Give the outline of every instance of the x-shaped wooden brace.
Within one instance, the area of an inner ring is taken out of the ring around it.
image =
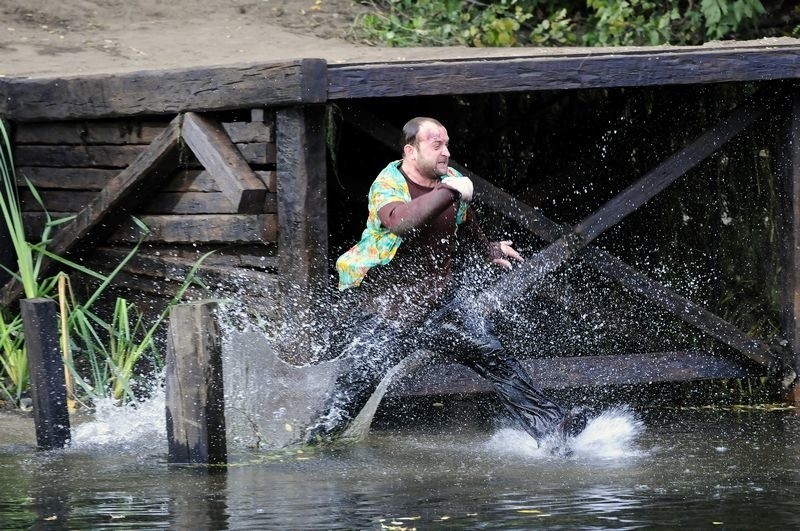
[[[746,101],[683,149],[671,156],[571,229],[554,222],[535,209],[521,202],[477,175],[451,161],[451,165],[473,180],[476,187],[476,200],[517,221],[537,236],[551,243],[534,255],[527,258],[524,264],[479,295],[479,307],[490,309],[516,298],[578,253],[594,268],[649,299],[683,320],[740,352],[752,360],[766,367],[775,362],[783,376],[794,379],[781,356],[766,343],[750,337],[729,323],[634,269],[605,251],[588,246],[597,237],[643,205],[738,134],[778,106],[777,97],[758,94]],[[342,106],[344,119],[388,146],[395,147],[395,139],[401,136],[397,129],[360,108]]]

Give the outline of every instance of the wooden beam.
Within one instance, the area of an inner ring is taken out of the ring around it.
[[[785,116],[785,133],[781,158],[780,215],[782,272],[781,285],[781,327],[785,345],[791,359],[787,360],[793,367],[796,373],[800,371],[800,87],[794,85],[787,93],[788,97]]]
[[[20,307],[23,322],[30,375],[31,392],[37,441],[37,447],[42,450],[61,448],[67,445],[71,437],[64,372],[64,367],[60,345],[57,313],[58,305],[54,300],[44,298],[22,299]]]
[[[266,194],[266,186],[255,174],[223,129],[220,124],[215,121],[192,112],[185,114],[181,130],[183,139],[201,163],[216,181],[222,192],[239,213],[258,213],[262,212]]]
[[[713,127],[698,137],[691,143],[667,159],[575,226],[572,230],[531,257],[511,274],[506,276],[480,295],[480,299],[485,306],[492,307],[497,304],[513,300],[560,266],[605,231],[636,210],[747,127],[763,116],[772,106],[774,100],[761,97],[747,100]]]
[[[141,216],[141,221],[151,230],[143,241],[150,242],[173,243],[218,243],[222,244],[241,243],[273,243],[277,241],[277,214],[250,215],[238,214],[225,215],[215,214],[195,214],[193,215],[149,215]],[[131,223],[122,226],[108,237],[109,242],[136,242],[141,236],[139,228]]]
[[[143,199],[155,191],[155,183],[169,175],[178,163],[179,120],[177,116],[165,130],[133,163],[111,180],[98,194],[93,201],[77,214],[75,218],[60,229],[49,244],[48,249],[55,254],[63,256],[81,246],[95,243],[113,231],[124,218],[128,217]],[[22,294],[20,283],[13,280],[5,284],[0,294],[0,301],[4,304],[8,304]],[[41,269],[43,273],[50,261],[46,261]]]
[[[276,116],[278,160],[276,173],[278,202],[279,265],[287,283],[299,289],[315,291],[327,285],[327,249],[328,245],[326,155],[323,118],[324,108],[319,106],[285,108],[278,111]]]
[[[46,145],[148,145],[167,127],[167,122],[115,119],[117,120],[89,120],[58,122],[42,122],[20,123],[14,132],[13,144],[18,145],[27,144]],[[241,122],[222,122],[222,127],[234,143],[251,143],[255,142],[268,143],[274,142],[274,125],[269,123]]]
[[[168,347],[165,372],[166,420],[168,443],[168,463],[227,464],[227,454],[222,363],[222,341],[214,314],[218,306],[215,302],[202,301],[197,303],[175,305],[171,310],[169,320]]]
[[[328,65],[329,100],[513,92],[596,88],[633,87],[792,79],[800,79],[800,45],[781,47],[710,49],[694,48],[683,51],[675,47],[658,51],[651,49],[644,53],[605,50],[594,52],[530,57],[486,58],[405,62]]]
[[[765,375],[765,368],[746,368],[735,362],[700,351],[676,352],[526,359],[520,360],[536,385],[544,389],[557,389],[577,387],[641,384],[726,378],[740,378]],[[416,396],[484,392],[492,392],[491,384],[466,367],[456,364],[432,364],[397,381],[390,390],[389,396]]]
[[[198,112],[233,109],[324,102],[326,98],[326,62],[321,59],[302,59],[290,62],[173,70],[158,70],[109,75],[102,75],[23,79],[19,78],[2,80],[4,98],[0,102],[0,115],[12,121],[36,121],[174,114],[186,111]]]
[[[682,320],[740,352],[746,357],[766,366],[772,358],[771,347],[765,342],[752,338],[724,320],[641,273],[607,252],[587,246],[581,253],[586,257],[585,263],[613,279]],[[553,222],[539,210],[529,206],[471,171],[452,161],[451,165],[474,181],[475,189],[475,200],[516,221],[524,228],[548,242],[555,241],[569,231],[569,227]],[[342,110],[346,120],[389,147],[393,147],[400,133],[397,128],[362,109],[349,105],[343,105]]]
[[[324,124],[324,107],[318,105],[281,109],[276,112],[277,171],[278,256],[284,324],[296,333],[289,344],[283,344],[282,353],[287,361],[302,363],[307,361],[319,330],[309,328],[306,324],[312,316],[323,319],[319,314],[320,306],[317,302],[326,291],[328,280],[328,218],[325,129]]]

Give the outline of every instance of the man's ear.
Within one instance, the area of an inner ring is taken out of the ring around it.
[[[413,155],[415,149],[413,145],[409,144],[406,144],[403,149],[404,153],[404,158],[412,157],[410,156]]]

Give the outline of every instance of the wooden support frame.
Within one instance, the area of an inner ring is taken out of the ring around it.
[[[225,196],[234,206],[239,213],[259,213],[263,212],[267,192],[266,187],[251,168],[220,124],[215,121],[192,112],[184,114],[181,130],[182,137],[199,161],[213,177]]]
[[[179,157],[180,117],[176,117],[143,153],[129,166],[112,179],[108,183],[92,201],[56,234],[48,247],[49,251],[57,255],[66,255],[81,246],[95,243],[112,232],[142,199],[153,193],[157,181],[162,178],[178,164]],[[22,294],[22,288],[19,282],[12,280],[5,285],[0,293],[0,303],[8,305]],[[43,261],[42,271],[49,265],[49,261]]]
[[[712,49],[705,47],[651,49],[626,53],[610,49],[519,57],[489,58],[483,57],[433,61],[405,61],[386,64],[374,63],[330,65],[328,69],[329,83],[328,100],[514,92],[595,88],[661,86],[722,82],[761,81],[779,79],[796,79],[800,77],[800,47],[791,45],[778,47],[736,47]]]
[[[588,265],[615,280],[684,321],[743,354],[746,358],[766,366],[772,359],[770,346],[745,334],[729,323],[642,274],[607,252],[584,245],[580,256]],[[548,242],[559,241],[570,229],[551,220],[539,211],[527,205],[470,171],[451,161],[451,165],[473,180],[476,188],[476,200],[515,220],[528,230]],[[400,133],[398,129],[363,109],[347,104],[340,104],[344,119],[385,145],[394,148],[396,140]],[[750,106],[750,110],[734,111],[732,118],[721,121],[719,125],[728,131],[739,130],[762,115]],[[550,247],[552,254],[546,257],[552,260],[566,258],[573,255],[568,246],[569,240],[564,240],[562,246]],[[660,176],[667,167],[665,162],[648,174]],[[635,193],[637,188],[633,186],[628,189],[630,193]],[[700,161],[695,159],[689,167],[696,165]],[[678,161],[679,166],[692,161]],[[723,144],[715,142],[714,150]],[[579,238],[572,236],[573,240],[580,242]],[[695,151],[694,156],[700,155]]]
[[[746,368],[735,362],[700,351],[684,351],[641,354],[627,354],[572,357],[526,359],[521,362],[536,385],[543,389],[556,389],[618,385],[624,385],[726,378],[742,378],[763,375],[766,371],[762,368]],[[461,364],[429,364],[399,380],[391,388],[389,396],[416,396],[486,392],[492,392],[492,384]]]
[[[53,299],[39,298],[21,300],[20,308],[23,321],[30,372],[30,377],[37,445],[40,450],[61,449],[69,443],[71,436],[64,368],[60,345],[58,323],[58,304]]]
[[[324,102],[326,98],[326,84],[318,82],[326,78],[326,62],[321,59],[303,59],[289,62],[163,71],[142,71],[109,76],[109,75],[0,80],[0,93],[5,94],[0,104],[0,115],[12,121],[36,121],[166,114],[175,114],[186,111],[207,111]]]
[[[166,409],[166,421],[168,441],[168,461],[172,463],[227,464],[227,451],[222,363],[222,350],[221,337],[214,314],[217,308],[216,302],[201,301],[196,303],[175,305],[170,312],[168,343],[165,377]]]
[[[782,313],[781,318],[782,334],[786,342],[786,348],[791,359],[787,360],[793,365],[795,372],[800,372],[800,88],[796,84],[787,91],[785,134],[782,157],[781,216],[781,233],[783,270],[782,281]],[[800,387],[794,389],[795,401],[800,401]]]
[[[324,117],[324,106],[304,106],[282,109],[276,112],[278,221],[278,260],[282,295],[287,322],[297,334],[308,328],[300,326],[316,308],[314,301],[325,292],[328,282],[328,221],[327,198],[326,153]],[[307,337],[305,343],[307,349],[309,342]]]

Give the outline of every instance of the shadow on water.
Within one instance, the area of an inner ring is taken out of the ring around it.
[[[306,448],[272,451],[233,448],[229,467],[211,468],[167,465],[163,426],[163,399],[157,398],[137,410],[103,413],[76,426],[72,448],[42,453],[4,431],[0,436],[0,529],[108,529],[112,528],[185,529],[364,529],[459,528],[463,529],[592,528],[634,529],[671,526],[741,528],[766,527],[797,528],[800,524],[793,502],[800,478],[800,418],[791,410],[722,407],[690,409],[608,407],[575,442],[575,453],[570,459],[555,458],[518,430],[497,424],[490,405],[483,399],[417,403],[417,411],[393,409],[393,400],[385,404],[371,435],[363,442],[319,449]],[[451,413],[448,423],[424,422],[425,410]]]

